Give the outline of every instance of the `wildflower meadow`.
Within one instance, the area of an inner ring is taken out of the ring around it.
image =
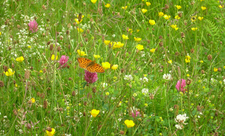
[[[225,31],[225,0],[220,0],[0,0],[0,120],[0,136],[15,136],[19,135],[34,136],[141,136],[220,136],[225,135]]]

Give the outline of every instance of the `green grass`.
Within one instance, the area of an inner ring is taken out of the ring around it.
[[[181,1],[171,0],[167,1],[149,0],[150,6],[146,5],[147,0],[131,1],[122,0],[118,1],[98,1],[94,4],[89,0],[82,1],[62,0],[55,1],[35,0],[19,0],[15,1],[9,0],[1,0],[0,5],[4,5],[0,9],[0,74],[0,102],[1,106],[0,113],[0,135],[45,135],[49,127],[55,129],[55,135],[85,135],[89,136],[96,135],[102,136],[127,135],[150,136],[165,135],[223,135],[225,131],[225,125],[224,121],[225,107],[224,103],[225,97],[224,92],[225,50],[224,46],[225,28],[224,7],[220,9],[219,5],[224,6],[224,3],[220,3],[216,0],[193,1],[185,0]],[[76,50],[84,51],[88,59],[95,60],[100,66],[104,62],[108,62],[112,65],[118,65],[118,69],[105,69],[105,73],[98,73],[98,80],[92,84],[88,84],[84,78],[84,69],[80,68],[77,60],[80,56]],[[188,117],[182,129],[177,129],[175,118],[180,114],[184,114]],[[185,86],[185,93],[177,90],[175,86],[180,79],[190,80],[190,84]],[[59,69],[59,60],[62,55],[69,56],[68,67]],[[38,24],[38,31],[33,33],[29,30],[28,23],[35,19]],[[129,129],[124,122],[127,118],[136,124]],[[84,17],[78,25],[75,20],[80,12]],[[9,68],[16,72],[11,76],[6,76],[5,71]],[[91,116],[91,109],[101,110],[96,117]],[[159,11],[171,16],[168,20],[158,15]],[[132,117],[132,107],[140,113],[136,118]],[[119,48],[113,48],[115,42],[122,42],[123,46]],[[169,74],[173,77],[168,80],[163,78],[163,74]],[[144,48],[141,52],[135,47],[140,43]],[[21,63],[15,60],[20,56],[25,57]],[[127,75],[132,75],[132,80],[123,79]],[[140,42],[135,42],[134,37],[143,38]],[[52,55],[58,56],[58,60],[51,60]],[[154,20],[156,25],[150,25],[149,20]],[[110,40],[111,44],[105,45],[104,40]],[[173,29],[170,25],[177,25],[178,30]],[[78,32],[76,28],[82,28],[84,32]],[[123,39],[122,34],[127,35],[129,39]],[[101,55],[97,60],[92,55]],[[139,78],[148,78],[147,83]],[[178,10],[175,6],[179,4],[182,8]],[[142,13],[141,9],[147,9],[147,13]],[[142,89],[149,89],[145,95]],[[109,8],[104,7],[107,3],[111,4]],[[30,102],[32,98],[36,99],[34,103]],[[174,19],[179,14],[181,19]],[[207,10],[201,10],[202,5]],[[121,9],[126,5],[128,9]],[[187,63],[187,56],[191,57]],[[198,17],[204,17],[200,21]],[[198,28],[194,32],[192,28]],[[149,51],[155,48],[155,52]]]

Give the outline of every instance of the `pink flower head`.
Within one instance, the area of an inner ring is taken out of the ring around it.
[[[32,22],[31,20],[28,24],[30,32],[31,31],[33,32],[31,33],[37,32],[38,28],[38,25],[36,21],[34,19]]]
[[[60,67],[61,67],[65,68],[67,65],[67,64],[69,57],[64,55],[62,55],[59,61],[58,61],[60,65]]]
[[[134,118],[138,116],[140,116],[140,112],[138,111],[135,112],[137,113],[132,112],[132,117]]]
[[[88,84],[89,83],[93,83],[97,81],[98,79],[97,73],[92,73],[86,70],[85,71],[85,75],[84,76],[86,77],[84,77]]]
[[[185,93],[185,91],[184,87],[186,86],[186,83],[185,79],[182,79],[180,84],[180,80],[179,79],[176,85],[176,89],[179,91],[183,91],[181,92]]]

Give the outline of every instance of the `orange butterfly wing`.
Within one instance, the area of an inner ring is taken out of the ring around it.
[[[78,58],[79,66],[82,68],[86,69],[88,65],[89,64],[93,61],[86,58]]]
[[[95,73],[96,72],[100,73],[104,73],[104,68],[98,64],[94,62],[93,61],[86,58],[78,58],[79,65],[80,67],[85,69],[90,72]]]
[[[94,72],[100,73],[104,73],[105,72],[103,67],[96,63],[94,63],[94,64],[87,67],[87,69],[89,72],[96,73]]]

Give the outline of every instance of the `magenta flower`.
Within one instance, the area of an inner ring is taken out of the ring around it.
[[[62,55],[59,61],[58,61],[60,65],[60,67],[64,67],[63,68],[67,67],[67,63],[69,58],[68,56]]]
[[[33,32],[31,33],[37,32],[38,28],[38,25],[36,21],[34,19],[32,22],[31,20],[28,24],[30,32],[31,31]]]
[[[185,79],[182,79],[180,84],[180,80],[179,79],[176,85],[176,89],[179,91],[183,91],[181,92],[185,93],[185,91],[184,87],[186,86],[186,83]]]
[[[135,112],[137,113],[132,112],[132,117],[134,118],[138,116],[140,116],[140,112],[138,111]]]
[[[86,77],[84,77],[88,84],[89,83],[93,83],[97,81],[98,79],[97,73],[92,73],[86,70],[85,71],[85,75],[84,76]]]

